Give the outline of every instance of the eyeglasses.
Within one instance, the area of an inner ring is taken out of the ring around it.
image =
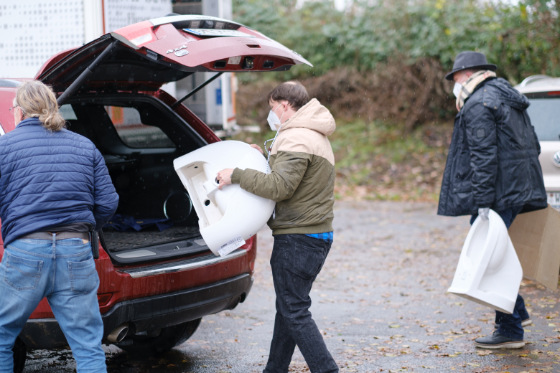
[[[20,105],[15,105],[9,108],[10,113],[11,111],[12,113],[14,109]]]

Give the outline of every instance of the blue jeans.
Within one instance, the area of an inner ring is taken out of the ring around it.
[[[523,340],[524,334],[524,330],[521,324],[522,320],[528,319],[529,315],[522,297],[518,294],[514,308],[513,313],[509,314],[500,311],[496,311],[495,322],[498,328],[497,330],[499,334],[517,340]],[[521,209],[519,208],[513,208],[502,211],[495,211],[500,215],[506,226],[509,229],[515,218]],[[471,224],[473,223],[477,216],[476,214],[471,217]]]
[[[321,334],[310,313],[311,299],[309,295],[314,281],[322,268],[333,242],[306,236],[301,234],[274,235],[274,243],[273,252],[270,260],[276,297],[276,316],[269,357],[264,373],[287,373],[296,344],[297,345],[312,373],[331,373],[339,371],[338,367],[328,350]]]
[[[17,337],[31,314],[42,298],[46,297],[53,312],[70,346],[77,365],[77,372],[106,372],[105,354],[101,346],[103,327],[97,296],[99,281],[89,242],[84,243],[81,239],[47,240],[28,239],[21,239],[13,242],[5,249],[0,269],[0,373],[13,373],[13,361],[12,348]]]

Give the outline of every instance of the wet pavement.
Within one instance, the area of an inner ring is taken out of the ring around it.
[[[328,259],[312,290],[313,305],[311,310],[331,352],[343,372],[560,372],[560,308],[557,291],[551,291],[532,281],[523,281],[521,291],[535,324],[525,329],[527,345],[519,350],[492,351],[475,349],[473,339],[493,332],[494,312],[488,308],[445,292],[452,280],[462,245],[469,228],[467,217],[449,218],[436,216],[436,204],[428,203],[361,202],[337,202],[335,208],[335,240]],[[131,356],[112,346],[106,347],[109,372],[180,372],[203,373],[246,373],[261,372],[267,359],[274,318],[274,293],[268,260],[272,250],[272,237],[267,227],[258,232],[259,245],[254,286],[246,301],[233,310],[206,317],[192,338],[170,352],[157,356]],[[75,365],[70,352],[34,351],[29,354],[25,372],[74,372]],[[309,372],[297,349],[289,372]]]

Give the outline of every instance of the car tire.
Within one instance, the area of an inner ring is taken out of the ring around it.
[[[23,372],[26,360],[27,354],[27,348],[25,344],[20,340],[22,339],[17,338],[12,350],[13,352],[14,365],[13,372],[15,373],[19,373]]]
[[[160,353],[168,351],[184,342],[192,336],[197,329],[202,319],[197,319],[191,321],[162,329],[157,335],[154,335],[149,333],[145,335],[134,335],[125,339],[122,342],[115,344],[120,348],[125,351],[132,354],[151,354]]]

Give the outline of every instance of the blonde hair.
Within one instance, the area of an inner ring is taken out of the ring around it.
[[[59,131],[64,128],[65,121],[59,112],[56,96],[51,88],[39,81],[27,81],[17,88],[16,92],[16,96],[13,104],[19,106],[22,110],[25,118],[36,117],[41,121],[44,128],[51,131]]]

